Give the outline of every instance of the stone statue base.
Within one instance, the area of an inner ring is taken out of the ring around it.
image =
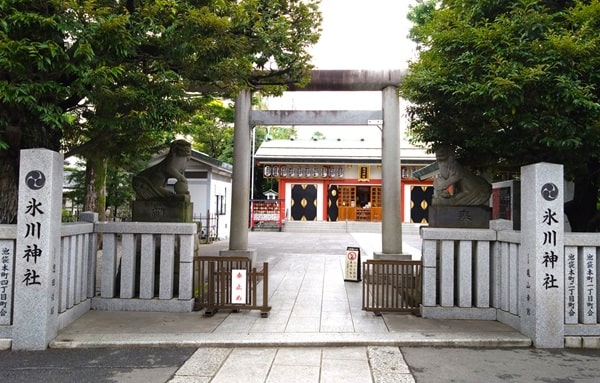
[[[132,211],[132,221],[137,222],[168,222],[189,223],[193,222],[193,203],[188,201],[170,200],[159,199],[153,200],[134,201]]]
[[[488,229],[491,216],[491,208],[484,206],[447,206],[431,205],[429,208],[429,226],[432,227],[455,228],[481,228]]]

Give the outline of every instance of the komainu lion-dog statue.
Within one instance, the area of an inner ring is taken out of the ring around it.
[[[454,150],[448,145],[440,145],[435,148],[436,157],[439,167],[439,173],[438,177],[434,179],[433,185],[434,189],[432,201],[432,205],[457,206],[485,206],[489,203],[489,199],[492,191],[491,186],[485,179],[480,176],[474,174],[461,166],[457,161],[454,154]]]
[[[136,194],[137,200],[149,200],[166,199],[189,200],[189,192],[187,180],[184,175],[186,166],[191,153],[191,144],[184,140],[176,140],[171,143],[169,153],[161,162],[142,171],[133,178],[133,187]],[[174,186],[174,192],[166,187],[168,179],[175,179],[177,180]]]

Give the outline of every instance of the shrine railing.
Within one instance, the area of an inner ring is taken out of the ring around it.
[[[421,313],[424,317],[444,319],[471,319],[498,320],[520,331],[521,303],[526,297],[521,295],[520,279],[526,271],[519,268],[520,257],[526,256],[521,252],[521,231],[494,229],[457,229],[423,228],[421,232],[423,269],[422,276],[422,304]],[[600,337],[600,320],[598,306],[600,287],[597,276],[599,271],[600,237],[595,233],[579,233],[565,232],[564,293],[565,342],[571,345],[584,344]]]
[[[95,231],[102,235],[103,246],[101,256],[98,260],[99,266],[99,295],[92,300],[93,309],[104,310],[188,312],[193,309],[193,264],[194,252],[197,241],[197,225],[193,223],[158,223],[136,222],[117,223],[113,222],[97,222]]]

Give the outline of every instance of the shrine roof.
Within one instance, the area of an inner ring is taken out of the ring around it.
[[[381,139],[377,139],[319,140],[277,140],[265,141],[259,148],[254,156],[256,161],[262,163],[307,163],[312,162],[342,164],[360,163],[365,164],[381,164]],[[401,163],[424,165],[435,161],[435,155],[427,153],[426,149],[414,147],[403,141],[400,148]]]

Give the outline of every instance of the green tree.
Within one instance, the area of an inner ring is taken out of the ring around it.
[[[120,208],[129,207],[134,199],[135,194],[131,184],[132,173],[124,169],[115,167],[109,167],[107,174],[107,187],[106,206],[110,209],[112,217],[110,217],[113,221],[122,216],[120,213]],[[127,217],[130,218],[130,214],[123,214]]]
[[[128,206],[133,200],[135,194],[131,185],[131,179],[133,175],[138,172],[142,168],[131,168],[134,170],[126,170],[122,168],[109,166],[107,170],[107,174],[106,185],[107,183],[106,205],[112,213],[112,217],[107,217],[113,220],[117,218],[120,208]],[[70,187],[68,191],[64,192],[65,197],[71,199],[74,204],[84,206],[86,195],[86,164],[82,161],[78,161],[76,166],[65,167],[65,177]]]
[[[235,111],[231,105],[225,105],[222,100],[213,100],[204,105],[194,114],[189,123],[185,124],[185,133],[192,137],[192,144],[193,148],[206,154],[211,157],[231,164],[233,161],[233,127]]]
[[[67,190],[63,192],[63,196],[71,200],[74,205],[79,206],[83,206],[85,198],[85,163],[79,161],[73,166],[66,166],[64,169],[66,182],[68,186]]]
[[[247,0],[232,2],[213,0],[155,2],[100,0],[93,1],[65,0],[36,1],[4,0],[0,5],[0,187],[0,223],[13,223],[16,219],[18,153],[21,148],[43,147],[85,157],[87,161],[87,206],[95,205],[95,211],[104,214],[106,170],[108,166],[122,166],[129,156],[142,158],[170,140],[201,101],[234,95],[242,88],[259,90],[265,94],[280,94],[287,84],[307,83],[310,69],[307,47],[317,41],[320,30],[320,15],[317,11],[317,1],[283,0],[279,1]],[[189,90],[203,93],[204,98],[188,97]]]
[[[566,175],[575,182],[575,198],[565,208],[574,231],[592,230],[597,228],[595,213],[598,190],[600,139],[600,36],[597,32],[600,25],[600,4],[599,0],[581,1],[553,1],[525,0],[503,1],[481,0],[444,0],[436,2],[436,7],[425,9],[431,2],[420,2],[420,20],[411,15],[416,23],[410,35],[420,44],[420,58],[411,64],[400,94],[412,103],[408,110],[414,140],[432,145],[442,143],[454,145],[462,162],[476,168],[491,170],[506,169],[518,170],[521,165],[542,161],[564,164]]]

